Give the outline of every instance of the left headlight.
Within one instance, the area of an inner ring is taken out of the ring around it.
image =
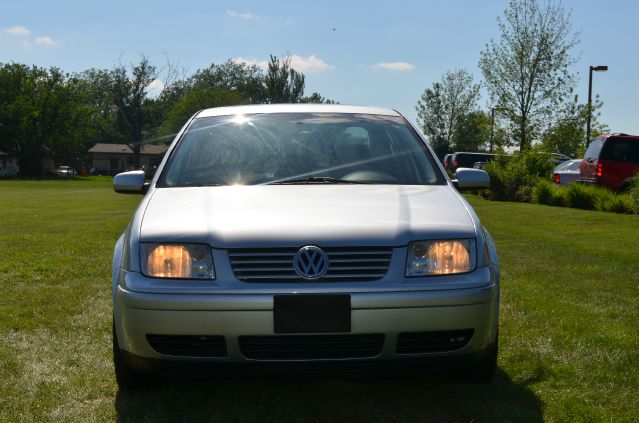
[[[142,266],[142,271],[145,275],[158,278],[201,279],[215,279],[215,275],[211,250],[209,246],[200,244],[168,244],[147,243],[141,244]]]
[[[409,243],[405,275],[409,277],[451,274],[464,273],[472,271],[476,265],[476,251],[474,239],[457,239],[453,240],[440,240],[420,241]]]

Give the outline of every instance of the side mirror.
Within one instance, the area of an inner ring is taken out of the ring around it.
[[[452,182],[458,190],[469,190],[490,188],[490,178],[487,172],[482,170],[466,168],[460,168],[455,172],[456,179]]]
[[[124,172],[116,175],[113,180],[113,184],[115,192],[127,194],[144,194],[147,192],[149,184],[145,184],[145,171],[140,170],[134,171]]]

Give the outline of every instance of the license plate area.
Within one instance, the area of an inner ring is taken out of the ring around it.
[[[351,300],[350,295],[332,294],[327,295],[323,294],[313,295],[297,294],[299,295],[274,295],[274,332],[280,334],[307,333],[347,333],[351,331]]]

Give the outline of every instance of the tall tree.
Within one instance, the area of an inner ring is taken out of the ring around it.
[[[267,102],[267,97],[264,72],[257,66],[236,61],[231,59],[220,65],[212,64],[206,69],[198,70],[190,80],[190,88],[195,89],[222,89],[236,92],[238,96],[244,98],[250,103],[257,104]]]
[[[587,103],[579,103],[579,97],[575,95],[572,101],[565,104],[563,108],[560,112],[557,121],[545,131],[542,140],[542,146],[544,150],[551,152],[558,152],[566,155],[570,157],[582,157],[586,147],[584,144],[586,121],[588,116],[588,107]],[[596,136],[609,130],[608,126],[599,121],[600,113],[603,103],[597,95],[592,105],[591,135]]]
[[[303,97],[305,82],[305,78],[303,74],[298,72],[290,66],[290,57],[285,57],[280,60],[275,56],[271,55],[270,60],[265,78],[266,91],[269,103],[297,103],[301,101]]]
[[[160,128],[160,133],[163,134],[175,135],[191,116],[198,111],[206,108],[237,105],[248,103],[248,99],[242,96],[240,92],[219,88],[201,88],[190,90],[169,109]]]
[[[431,145],[437,154],[441,156],[451,151],[451,140],[462,118],[476,109],[479,96],[480,84],[475,84],[471,74],[463,69],[446,72],[443,76],[441,82],[434,83],[432,88],[426,89],[417,104],[418,119],[425,134],[430,137]]]
[[[475,111],[467,114],[461,117],[452,138],[452,146],[455,151],[474,151],[478,152],[487,150],[491,140],[491,116],[481,111]]]
[[[145,136],[150,135],[155,128],[159,126],[162,117],[160,113],[162,109],[156,104],[170,82],[171,75],[167,75],[155,97],[150,95],[149,88],[152,82],[157,81],[161,73],[146,57],[142,56],[139,63],[131,66],[129,70],[125,65],[118,65],[110,72],[110,92],[115,112],[115,120],[117,128],[124,137],[127,143],[134,153],[134,167],[139,169],[141,149]]]
[[[58,160],[70,160],[78,154],[82,147],[82,140],[85,134],[86,112],[77,81],[56,68],[46,69],[35,66],[31,67],[21,64],[12,63],[0,65],[0,149],[18,158],[21,176],[42,176],[41,158],[48,155]]]
[[[557,106],[562,103],[573,87],[575,78],[568,69],[575,61],[571,54],[572,48],[578,44],[577,35],[572,32],[570,14],[559,4],[549,1],[542,6],[537,0],[511,0],[504,14],[504,18],[497,18],[501,37],[498,41],[490,40],[480,58],[479,65],[492,98],[511,122],[521,150],[531,145],[534,133],[539,132],[543,123]]]

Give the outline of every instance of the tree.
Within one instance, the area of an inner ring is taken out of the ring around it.
[[[458,124],[452,138],[451,148],[455,151],[468,151],[475,152],[485,151],[491,140],[491,116],[481,111],[475,111],[460,117]]]
[[[258,66],[230,60],[220,65],[211,64],[208,68],[202,70],[198,70],[188,83],[190,89],[222,89],[235,92],[240,96],[246,99],[249,103],[258,104],[267,102],[267,97],[265,79],[263,72]]]
[[[219,88],[200,88],[190,90],[179,100],[173,105],[167,113],[160,129],[160,133],[173,135],[178,132],[181,128],[195,112],[206,108],[246,104],[250,101],[247,98],[242,96],[240,92]]]
[[[41,160],[45,155],[60,160],[69,160],[76,156],[81,149],[86,126],[86,111],[77,79],[70,77],[57,68],[46,69],[35,66],[31,67],[21,64],[0,64],[0,149],[18,158],[21,176],[42,176]]]
[[[159,99],[172,81],[173,76],[170,71],[166,74],[159,93],[156,98],[150,97],[149,90],[151,83],[159,79],[161,73],[146,57],[142,56],[139,63],[130,67],[130,73],[124,65],[117,65],[110,73],[110,86],[109,90],[115,114],[115,124],[117,129],[134,153],[134,167],[139,169],[141,149],[145,136],[150,135],[160,125],[162,118],[162,110]]]
[[[492,98],[508,117],[514,129],[514,133],[522,150],[531,145],[534,133],[539,131],[554,108],[561,103],[573,87],[575,78],[568,69],[575,61],[570,52],[578,43],[577,35],[572,32],[569,13],[565,12],[561,4],[556,4],[550,1],[542,7],[537,0],[511,0],[504,14],[504,19],[498,18],[500,37],[499,41],[491,40],[481,54],[479,65]]]
[[[290,57],[284,57],[281,61],[271,54],[265,79],[265,83],[268,103],[297,103],[301,101],[303,97],[305,82],[305,78],[303,74],[296,71],[290,66]]]
[[[316,92],[313,92],[310,96],[306,96],[300,99],[301,104],[302,103],[311,103],[332,104],[337,104],[337,102],[333,100],[324,97],[320,94]]]
[[[443,76],[441,82],[434,83],[432,89],[426,89],[417,104],[418,119],[425,134],[429,136],[431,144],[437,155],[441,156],[451,151],[451,140],[462,118],[476,109],[479,96],[480,84],[474,84],[472,75],[463,69],[446,72]]]
[[[584,144],[585,133],[585,129],[588,113],[588,108],[587,104],[580,104],[578,96],[575,95],[572,102],[565,104],[556,123],[549,128],[544,134],[542,141],[542,147],[545,151],[562,153],[570,157],[582,157],[586,147]],[[602,107],[603,103],[597,95],[592,105],[591,133],[594,136],[608,131],[607,125],[600,123],[598,119],[601,115],[599,111]]]

